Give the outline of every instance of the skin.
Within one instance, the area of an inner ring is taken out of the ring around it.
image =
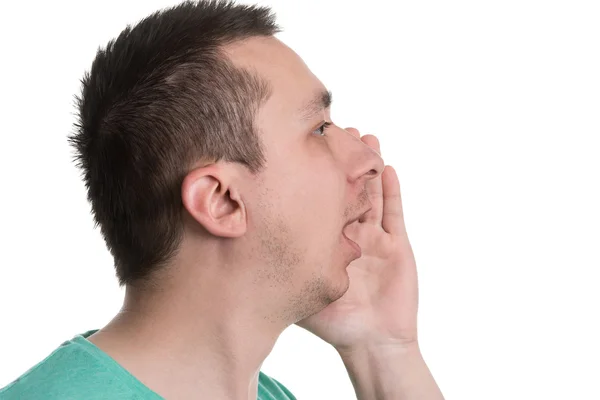
[[[185,234],[181,250],[171,265],[160,273],[160,288],[144,289],[128,286],[122,309],[109,324],[90,337],[90,341],[103,350],[152,390],[169,399],[195,398],[200,393],[211,399],[256,399],[258,372],[282,331],[291,325],[318,313],[343,296],[351,286],[347,266],[358,257],[342,234],[348,221],[357,217],[372,207],[366,184],[382,175],[384,163],[374,146],[376,139],[368,135],[361,139],[357,130],[329,126],[322,137],[319,128],[326,121],[330,121],[329,109],[320,107],[308,118],[303,118],[298,111],[327,89],[294,51],[274,37],[249,39],[226,46],[225,50],[236,65],[252,69],[270,82],[273,94],[259,110],[255,120],[266,149],[267,168],[258,176],[252,176],[243,166],[233,163],[198,164],[187,174],[182,186]]]

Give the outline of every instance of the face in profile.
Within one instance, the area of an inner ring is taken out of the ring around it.
[[[266,167],[255,184],[248,206],[248,232],[253,242],[251,256],[259,266],[256,281],[273,288],[273,300],[287,305],[283,314],[275,317],[295,322],[320,310],[343,295],[348,288],[349,282],[346,266],[357,257],[355,251],[344,238],[342,232],[347,222],[369,207],[365,184],[367,180],[379,175],[383,169],[383,162],[379,155],[356,137],[331,121],[326,88],[295,52],[274,37],[249,39],[227,49],[235,64],[246,68],[250,67],[270,83],[272,90],[270,98],[259,110],[255,122],[265,147]]]

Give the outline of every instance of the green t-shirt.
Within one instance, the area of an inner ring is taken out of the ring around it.
[[[63,343],[43,360],[31,368],[13,382],[0,389],[0,400],[103,400],[107,399],[114,400],[128,399],[132,400],[151,399],[156,400],[164,398],[143,384],[106,353],[85,338],[97,332],[97,328],[75,336],[74,338]],[[261,371],[259,375],[257,400],[296,400],[289,390],[276,380],[268,376]],[[202,398],[200,393],[198,399]]]

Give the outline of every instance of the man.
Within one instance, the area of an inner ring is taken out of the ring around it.
[[[259,371],[281,332],[294,322],[334,346],[344,362],[359,399],[439,399],[443,398],[421,355],[417,339],[417,269],[404,227],[398,179],[392,167],[385,167],[374,135],[361,136],[355,128],[340,129],[330,119],[331,94],[293,51],[273,36],[279,30],[269,9],[222,2],[189,2],[151,15],[100,50],[84,79],[76,131],[70,138],[82,170],[94,216],[114,260],[119,283],[127,289],[123,308],[106,327],[77,335],[0,392],[1,399],[295,399],[282,384]]]

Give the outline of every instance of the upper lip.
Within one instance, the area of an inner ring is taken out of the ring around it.
[[[344,226],[344,228],[349,225],[357,221],[358,220],[365,214],[372,209],[372,208],[371,204],[369,207],[355,217],[348,221]]]

